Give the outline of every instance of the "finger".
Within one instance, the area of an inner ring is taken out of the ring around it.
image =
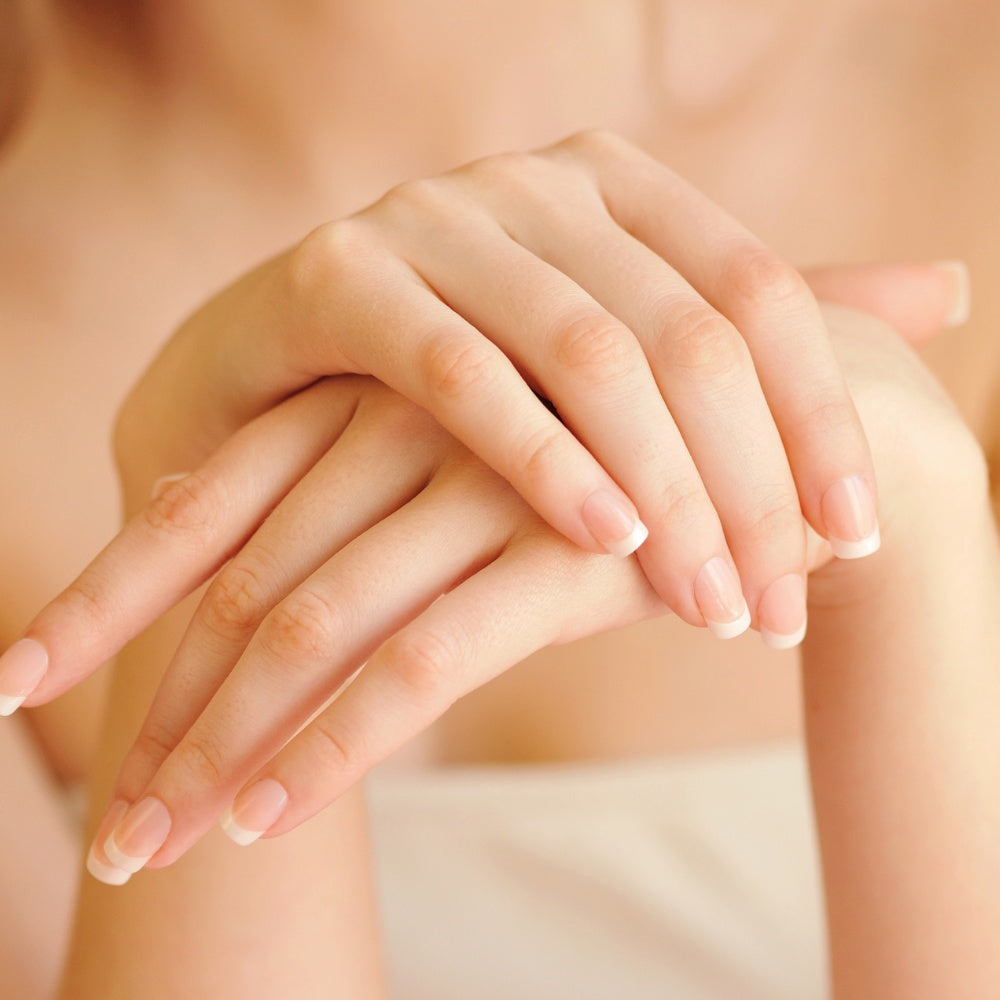
[[[965,324],[970,314],[970,284],[968,270],[960,260],[926,264],[872,264],[824,268],[804,272],[804,276],[818,299],[845,305],[874,314],[897,330],[909,343],[922,344],[944,329]]]
[[[133,872],[156,853],[156,866],[170,863],[214,822],[237,788],[323,705],[384,639],[497,552],[524,513],[521,500],[508,491],[497,491],[495,475],[485,470],[457,486],[444,475],[415,499],[345,548],[267,615],[241,660],[112,833],[105,848],[115,866]],[[483,500],[474,519],[451,501],[457,488],[474,503]]]
[[[331,444],[349,418],[357,397],[356,388],[326,384],[310,389],[242,429],[198,470],[169,486],[146,506],[71,584],[36,616],[23,635],[0,659],[0,694],[32,706],[50,700],[90,674],[157,618],[203,582],[243,542],[279,500]]]
[[[634,506],[623,490],[537,398],[505,354],[435,296],[399,258],[384,248],[385,235],[371,219],[349,219],[320,228],[292,251],[256,272],[193,317],[169,344],[134,396],[139,412],[128,415],[127,427],[148,425],[149,400],[167,401],[182,372],[191,398],[172,436],[183,439],[187,429],[210,427],[220,436],[320,375],[345,371],[370,373],[434,415],[439,422],[506,479],[554,527],[585,548],[627,556],[647,535]],[[410,184],[387,199],[398,225],[425,210],[419,184]],[[142,451],[142,435],[136,445],[125,451]]]
[[[673,268],[614,222],[605,211],[585,211],[569,198],[554,205],[536,204],[517,219],[514,205],[498,210],[508,229],[534,252],[589,291],[603,307],[633,331],[639,360],[628,359],[627,372],[651,367],[650,392],[666,401],[705,488],[721,521],[742,585],[766,642],[784,649],[804,636],[806,615],[804,562],[805,544],[801,509],[785,450],[758,378],[750,351],[734,325],[707,303]],[[636,474],[663,483],[679,482],[646,456],[654,454],[620,418],[620,414],[657,433],[664,423],[663,415],[643,415],[637,403],[638,392],[623,379],[606,413],[600,411],[600,397],[584,385],[561,385],[566,372],[578,367],[563,362],[545,373],[558,387],[553,396],[578,435],[638,502],[640,515],[651,528],[652,537],[640,554],[640,561],[656,586],[657,530],[660,523],[642,501],[644,493],[633,484]],[[594,381],[613,380],[615,366],[601,356],[593,357]],[[564,239],[573,228],[568,213],[575,219],[577,239]],[[596,436],[588,427],[597,416]],[[528,342],[545,344],[544,338],[532,337]],[[487,300],[488,290],[476,289]]]
[[[236,555],[219,571],[204,595],[166,672],[138,735],[121,766],[113,795],[133,802],[202,713],[246,649],[256,631],[273,608],[346,545],[408,502],[425,487],[450,438],[427,414],[374,382],[359,402],[348,425],[331,448],[281,502]]]
[[[619,224],[679,269],[706,301],[733,322],[746,341],[785,448],[807,521],[830,541],[836,555],[854,559],[874,551],[879,545],[875,482],[870,453],[860,421],[836,361],[815,299],[801,276],[716,205],[665,167],[612,136],[587,134],[555,149],[552,156],[586,155],[609,210]]]
[[[609,259],[624,249],[607,232],[593,233],[593,243],[609,273],[588,276],[607,296],[610,312],[575,281],[565,259],[552,266],[503,232],[466,232],[460,247],[448,250],[418,229],[410,235],[423,249],[421,274],[438,294],[513,358],[556,405],[561,419],[636,501],[642,521],[653,529],[641,557],[652,584],[668,606],[692,625],[709,624],[718,635],[729,636],[745,629],[751,620],[713,499],[651,371],[639,339],[627,325],[645,319],[629,298],[638,289],[647,301],[650,287],[659,289],[664,301],[672,294],[679,312],[683,296],[704,305],[682,279],[628,236],[633,267],[626,276]],[[762,435],[770,427],[775,463],[784,472],[795,531],[801,536],[801,515],[781,446],[743,344],[733,333],[746,357],[747,380],[756,392]],[[729,582],[732,593],[721,594],[718,587],[698,586],[700,576]],[[517,288],[512,290],[489,278],[496,274],[517,274]],[[539,228],[562,227],[563,220],[549,218],[541,203]],[[644,250],[644,268],[633,259]],[[743,437],[754,441],[753,427]]]
[[[510,547],[501,557],[441,599],[381,647],[351,685],[268,764],[258,772],[236,798],[226,820],[227,833],[244,844],[263,833],[273,836],[289,831],[337,798],[369,769],[439,717],[457,699],[545,645],[663,613],[663,605],[634,562],[615,564],[585,556],[551,535],[547,539],[531,538]],[[564,604],[568,593],[573,595],[575,613],[568,622]]]

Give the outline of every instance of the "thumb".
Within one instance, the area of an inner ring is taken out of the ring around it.
[[[968,318],[970,306],[969,277],[967,267],[960,260],[926,264],[873,264],[820,268],[803,273],[817,299],[849,306],[873,314],[893,327],[911,344],[918,344],[930,339],[944,329],[964,324]]]

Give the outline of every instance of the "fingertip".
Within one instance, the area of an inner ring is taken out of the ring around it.
[[[969,320],[971,312],[971,281],[967,265],[961,260],[936,261],[935,266],[943,278],[949,305],[944,321],[946,328],[952,328],[964,325]]]
[[[239,793],[225,813],[221,821],[223,832],[239,846],[249,846],[275,825],[285,811],[289,800],[288,792],[280,782],[271,778],[264,778],[252,784]]]
[[[131,873],[114,864],[104,851],[104,845],[111,832],[128,811],[129,803],[124,799],[116,799],[109,807],[99,825],[86,859],[86,869],[97,880],[107,885],[116,886],[125,884],[131,878]]]
[[[95,879],[109,886],[118,886],[126,884],[131,879],[131,873],[108,863],[103,862],[99,857],[96,845],[92,845],[86,860],[86,869]]]
[[[232,805],[227,809],[220,822],[221,829],[229,839],[240,846],[248,846],[258,840],[263,834],[264,830],[250,830],[237,823],[232,814]]]
[[[12,644],[0,657],[0,716],[8,716],[14,713],[36,689],[48,671],[49,657],[47,650],[37,639],[25,637]]]
[[[730,622],[718,622],[706,619],[709,630],[713,637],[720,640],[727,640],[738,637],[746,632],[751,624],[751,615],[749,609],[744,604],[744,609],[738,618]]]
[[[581,512],[584,523],[595,541],[607,552],[620,558],[625,558],[631,555],[645,542],[649,535],[648,529],[639,518],[635,509],[629,501],[608,489],[595,490],[584,502]]]

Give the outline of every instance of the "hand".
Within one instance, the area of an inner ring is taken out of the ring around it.
[[[814,298],[798,273],[690,185],[618,138],[590,132],[533,154],[492,157],[435,179],[403,184],[366,211],[318,229],[296,248],[258,269],[190,318],[123,409],[117,440],[122,463],[143,498],[158,475],[194,468],[238,427],[323,375],[368,372],[422,407],[507,480],[549,524],[589,551],[631,552],[646,538],[639,559],[657,594],[685,621],[730,637],[755,619],[772,643],[785,646],[800,634],[805,615],[803,517],[843,555],[860,555],[877,546],[874,481],[866,441],[832,355]],[[535,394],[554,404],[559,420]]]
[[[209,828],[235,792],[237,798],[225,825],[233,838],[246,843],[264,831],[274,837],[294,827],[333,800],[377,762],[440,715],[453,701],[543,645],[569,640],[662,612],[663,606],[635,564],[584,553],[561,538],[530,512],[500,479],[436,430],[419,436],[440,446],[411,459],[392,452],[396,426],[421,417],[381,386],[367,386],[341,441],[367,442],[402,475],[404,495],[425,478],[427,463],[436,470],[424,491],[341,549],[292,590],[329,547],[329,527],[315,527],[313,539],[302,537],[309,510],[329,504],[333,484],[357,477],[362,458],[354,445],[331,451],[289,496],[210,588],[120,776],[114,805],[98,833],[97,853],[111,834],[111,860],[125,869],[169,864]],[[896,429],[903,420],[920,427],[961,426],[919,366],[885,330],[852,312],[835,316],[845,357],[859,377],[867,414],[881,422],[866,425],[886,465],[899,456]],[[904,475],[886,500],[889,526],[897,527],[912,492]],[[936,460],[945,465],[961,452],[936,453],[946,434],[920,434],[915,449],[933,440]],[[364,660],[368,664],[331,706],[319,709]],[[817,539],[812,561],[817,568],[830,561],[830,547]],[[841,594],[851,595],[850,566],[839,564]],[[295,545],[311,557],[295,565]],[[327,383],[319,391],[342,391],[343,385]],[[365,521],[380,516],[373,504]],[[356,523],[334,545],[353,535]],[[316,711],[313,721],[287,742]],[[387,497],[381,475],[378,496]]]
[[[210,823],[248,769],[269,758],[385,636],[393,636],[331,712],[333,720],[364,745],[331,776],[341,787],[434,718],[456,697],[538,648],[659,613],[664,608],[633,563],[588,556],[548,531],[497,478],[451,441],[425,414],[377,385],[360,392],[352,380],[329,380],[292,399],[242,430],[192,480],[215,483],[237,533],[260,520],[260,510],[276,503],[305,468],[316,465],[214,582],[178,654],[117,786],[122,803],[135,801],[145,787],[165,788],[166,815],[183,816],[171,839],[176,852],[198,831],[199,812]],[[168,528],[162,549],[179,563],[196,551],[211,555],[219,540],[209,529],[221,519],[186,480],[171,486],[153,508],[153,520]],[[95,579],[111,580],[146,547],[141,566],[150,567],[149,517],[139,518],[90,570]],[[339,491],[353,499],[333,527],[309,514]],[[421,608],[484,562],[487,566],[420,614]],[[325,726],[323,715],[295,744],[301,753]],[[319,735],[321,748],[350,747],[352,738]],[[467,506],[478,499],[494,516],[470,521]],[[463,644],[472,673],[444,655]],[[321,804],[341,791],[327,784],[315,789]],[[123,591],[113,605],[121,610],[136,598]],[[367,468],[362,452],[379,460],[378,469]],[[123,810],[112,808],[102,836]],[[400,536],[418,549],[401,554]],[[308,798],[299,793],[296,806],[308,809]],[[166,847],[155,863],[170,859]],[[408,428],[413,444],[398,432]],[[305,585],[281,600],[308,576]]]

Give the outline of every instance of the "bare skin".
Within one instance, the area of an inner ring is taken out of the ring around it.
[[[247,25],[223,4],[172,5],[170,14],[211,35],[210,16],[235,27],[182,79],[177,70],[185,53],[168,46],[155,74],[110,53],[98,78],[79,34],[57,42],[32,113],[0,162],[0,232],[0,279],[5,320],[0,377],[2,469],[0,551],[10,573],[0,623],[3,644],[81,567],[118,525],[118,500],[106,442],[114,409],[147,357],[188,309],[234,275],[320,222],[357,208],[397,181],[503,148],[527,148],[587,125],[602,124],[633,138],[698,184],[790,259],[803,264],[835,259],[962,257],[970,263],[976,293],[975,322],[927,350],[928,357],[986,447],[996,450],[999,416],[993,402],[1000,373],[1000,291],[986,278],[1000,267],[988,213],[1000,148],[991,120],[1000,79],[992,54],[1000,23],[983,5],[840,3],[808,10],[775,0],[750,11],[746,45],[694,32],[705,5],[679,3],[646,43],[646,5],[596,4],[582,20],[575,5],[483,5],[479,21],[456,21],[452,4],[442,0],[413,16],[402,2],[394,19],[343,3],[333,15],[318,4],[299,22],[280,15]],[[413,753],[434,761],[521,761],[661,753],[794,736],[800,728],[795,655],[769,653],[745,637],[737,655],[673,619],[664,620],[542,653],[458,705]],[[31,715],[37,742],[59,779],[87,776],[96,742],[100,680]],[[295,64],[250,82],[239,72],[235,53],[295,51]],[[632,654],[612,675],[605,668],[610,642]],[[446,85],[420,72],[441,61],[454,66]],[[75,849],[67,834],[55,832],[67,865]],[[143,707],[133,701],[125,725],[137,723]],[[378,86],[358,87],[376,65]],[[69,901],[61,900],[52,919],[64,921]]]

